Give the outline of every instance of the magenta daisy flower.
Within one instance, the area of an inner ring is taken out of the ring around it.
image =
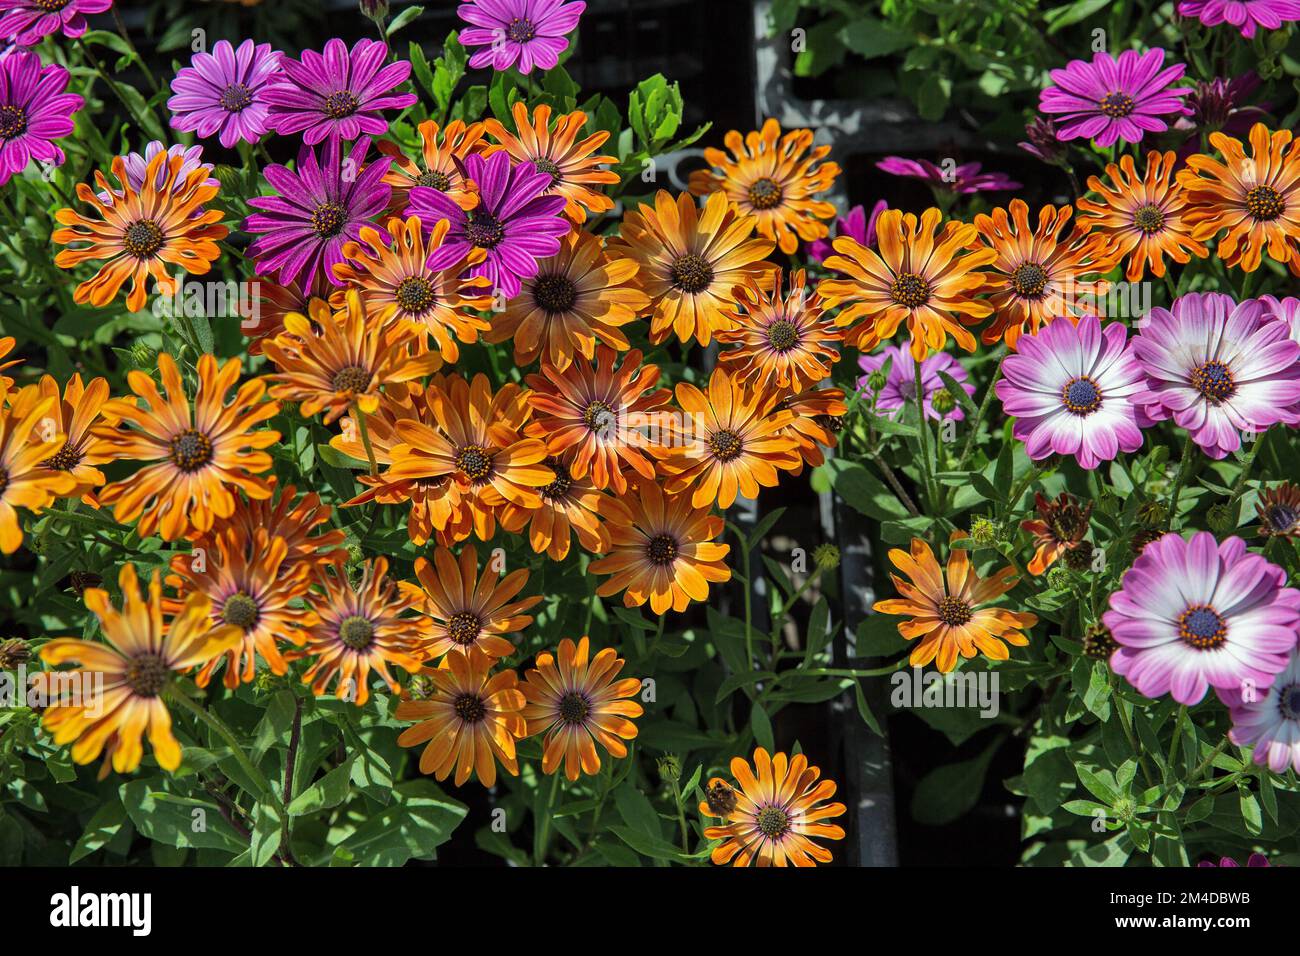
[[[1091,63],[1073,59],[1065,69],[1052,70],[1050,74],[1054,84],[1040,93],[1040,112],[1059,115],[1057,136],[1062,140],[1088,138],[1100,146],[1110,146],[1120,139],[1132,143],[1139,142],[1147,132],[1163,132],[1169,127],[1165,117],[1186,115],[1188,111],[1182,100],[1183,95],[1192,91],[1190,87],[1170,88],[1184,74],[1185,66],[1179,63],[1163,68],[1165,51],[1156,47],[1143,54],[1133,50],[1123,51],[1117,60],[1104,51],[1096,53]]]
[[[1285,587],[1286,572],[1260,555],[1248,552],[1244,541],[1234,535],[1219,544],[1212,533],[1201,531],[1188,540],[1172,532],[1148,543],[1122,581],[1121,589],[1112,594],[1103,622],[1119,646],[1110,657],[1110,666],[1149,699],[1169,693],[1179,704],[1199,703],[1210,686],[1226,691],[1254,688],[1261,692],[1288,666],[1300,626],[1300,591]]]
[[[1241,431],[1257,433],[1278,422],[1295,423],[1293,408],[1300,399],[1300,346],[1289,338],[1289,326],[1272,319],[1256,300],[1235,304],[1229,295],[1218,293],[1193,293],[1174,300],[1172,311],[1161,308],[1152,309],[1132,347],[1146,374],[1146,389],[1135,398],[1153,421],[1172,418],[1177,426],[1188,430],[1206,455],[1219,460],[1241,446]]]
[[[304,51],[300,62],[284,55],[280,61],[281,72],[263,93],[263,100],[270,105],[268,125],[280,135],[302,133],[305,145],[315,145],[326,139],[351,141],[362,135],[379,135],[387,131],[388,123],[380,113],[387,109],[402,109],[417,102],[415,94],[391,92],[408,79],[411,69],[409,62],[402,61],[384,66],[389,47],[384,43],[367,39],[358,40],[350,51],[342,39],[332,38],[326,43],[323,53]]]
[[[837,217],[834,236],[817,239],[808,246],[808,253],[816,262],[822,262],[835,253],[832,244],[834,238],[847,237],[866,247],[874,247],[876,243],[875,227],[880,214],[888,208],[886,200],[879,200],[873,207],[868,217],[862,205],[854,206],[846,217]]]
[[[960,194],[969,194],[986,191],[1004,191],[1018,189],[1023,185],[1000,172],[982,173],[980,163],[974,162],[952,167],[946,170],[925,159],[910,159],[894,156],[890,156],[876,163],[877,168],[892,175],[923,180],[932,187]]]
[[[1252,759],[1256,764],[1266,765],[1275,773],[1284,773],[1289,766],[1300,774],[1300,652],[1292,650],[1287,667],[1276,676],[1267,690],[1254,690],[1250,693],[1242,693],[1242,689],[1235,687],[1217,692],[1229,707],[1232,724],[1229,738],[1235,745],[1253,747]]]
[[[112,6],[112,0],[0,0],[0,39],[12,40],[22,47],[36,45],[46,36],[59,31],[67,38],[79,38],[87,31],[85,16],[105,12]]]
[[[858,365],[868,374],[861,377],[858,383],[860,388],[867,388],[870,373],[882,368],[887,360],[891,362],[885,386],[877,396],[875,409],[885,412],[894,412],[904,408],[914,408],[916,399],[916,366],[910,351],[894,346],[888,346],[874,354],[861,357]],[[943,372],[953,379],[970,395],[974,394],[974,386],[968,382],[966,370],[947,352],[934,352],[921,363],[921,379],[924,411],[927,419],[949,418],[962,421],[964,415],[959,403],[942,415],[932,407],[932,399],[935,393],[948,387],[938,373]]]
[[[33,52],[17,51],[0,61],[0,185],[4,185],[16,174],[26,168],[32,158],[60,166],[66,159],[63,152],[52,140],[71,134],[75,126],[71,116],[85,104],[81,96],[64,92],[69,81],[68,71],[60,65],[42,66],[39,56]]]
[[[1103,328],[1097,315],[1082,316],[1077,325],[1068,317],[1058,317],[1033,336],[1023,336],[1018,343],[1018,351],[1002,361],[1002,377],[994,387],[1007,415],[1016,417],[1012,435],[1024,442],[1030,459],[1040,460],[1054,453],[1075,456],[1081,468],[1091,469],[1123,452],[1135,451],[1143,442],[1141,428],[1148,424],[1134,398],[1143,388],[1143,372],[1127,345],[1127,329],[1120,323],[1112,323]]]
[[[300,278],[306,287],[323,279],[337,286],[332,267],[343,259],[341,248],[348,241],[360,241],[360,228],[385,210],[391,194],[390,186],[381,182],[392,160],[383,157],[366,165],[365,158],[370,141],[364,136],[354,144],[348,157],[342,157],[340,141],[332,138],[326,142],[322,160],[318,162],[315,151],[305,146],[300,149],[295,171],[274,163],[263,171],[267,180],[281,195],[257,197],[249,200],[249,205],[266,213],[249,216],[244,227],[248,232],[263,233],[249,248],[249,254],[256,259],[256,271],[262,275],[278,274],[278,284],[288,286]]]
[[[1240,868],[1241,864],[1238,864],[1232,857],[1222,857],[1218,863],[1211,861],[1202,861],[1197,864],[1197,868],[1213,868],[1217,867],[1228,868]],[[1251,853],[1247,859],[1246,867],[1271,867],[1267,857],[1260,853]]]
[[[451,224],[443,245],[466,255],[475,247],[485,249],[488,257],[468,274],[486,276],[507,300],[519,294],[522,280],[539,274],[538,260],[557,254],[571,225],[561,214],[566,204],[563,195],[544,195],[553,182],[551,176],[524,162],[512,167],[508,154],[502,149],[486,159],[478,154],[470,154],[463,163],[463,177],[478,184],[480,205],[467,212],[445,194],[428,186],[414,186],[410,192],[410,204],[404,214],[419,216],[426,230],[442,218]]]
[[[467,64],[475,69],[490,65],[498,72],[516,65],[520,73],[527,74],[536,66],[546,71],[557,66],[559,56],[568,48],[567,35],[575,29],[586,3],[563,0],[471,0],[458,6],[458,15],[470,26],[460,32],[459,40],[466,47],[485,47],[472,55]]]
[[[1300,3],[1295,0],[1183,0],[1178,4],[1177,12],[1180,16],[1199,19],[1202,24],[1212,27],[1225,23],[1237,28],[1244,38],[1253,38],[1258,26],[1270,30],[1279,30],[1284,22],[1300,21]]]
[[[280,55],[267,44],[256,44],[250,39],[242,42],[236,50],[226,39],[217,41],[210,52],[195,53],[190,66],[179,70],[171,85],[174,95],[167,102],[172,113],[171,126],[176,129],[195,132],[201,139],[217,135],[221,145],[228,148],[240,141],[256,144],[268,130],[268,105],[263,95],[278,72]]]

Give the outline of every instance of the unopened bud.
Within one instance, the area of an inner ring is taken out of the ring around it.
[[[1207,514],[1207,523],[1210,530],[1220,534],[1228,532],[1234,529],[1237,523],[1232,509],[1226,503],[1220,502],[1209,507]]]
[[[668,754],[658,759],[657,763],[658,771],[662,779],[666,782],[675,783],[680,779],[681,773],[681,767],[679,758],[673,754]]]
[[[28,662],[32,656],[31,650],[25,641],[15,638],[0,642],[0,670],[12,670]]]
[[[997,539],[997,529],[993,522],[987,518],[977,518],[970,525],[969,536],[978,545],[982,547],[990,547]]]
[[[839,548],[829,543],[823,543],[813,549],[813,559],[816,566],[825,571],[833,571],[840,565],[841,556]]]
[[[953,396],[946,388],[942,388],[933,393],[931,400],[932,408],[941,415],[946,414],[954,409],[956,402]]]

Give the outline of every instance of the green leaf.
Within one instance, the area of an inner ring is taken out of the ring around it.
[[[861,513],[877,520],[900,519],[908,515],[906,509],[882,481],[860,464],[842,459],[833,459],[826,463],[831,475],[834,489],[846,503]]]
[[[335,807],[347,798],[351,790],[351,781],[352,767],[357,759],[354,753],[341,764],[331,770],[292,800],[287,810],[291,816],[298,816]]]
[[[770,753],[775,751],[774,737],[770,719],[765,710],[759,703],[755,702],[751,712],[751,726],[756,742]]]
[[[127,812],[116,791],[96,812],[88,823],[70,854],[68,864],[73,864],[107,845],[121,830],[127,819]]]
[[[390,38],[409,23],[424,13],[424,8],[421,6],[410,6],[401,11],[398,15],[393,18],[387,27],[387,34]]]
[[[906,48],[914,42],[909,34],[873,17],[859,15],[839,32],[839,37],[848,49],[865,59],[870,59],[887,55]]]
[[[918,823],[936,826],[944,825],[958,819],[974,807],[982,789],[990,761],[998,745],[997,741],[973,759],[943,766],[929,772],[918,784],[912,803],[912,815]]]
[[[630,779],[614,790],[615,805],[622,820],[632,829],[650,838],[657,840],[662,839],[662,829],[659,816],[648,798]]]
[[[436,857],[436,848],[448,840],[467,812],[467,806],[449,798],[430,781],[422,779],[398,783],[393,790],[393,803],[370,816],[339,848],[346,851],[358,865],[385,866],[401,866],[411,859],[432,859]]]

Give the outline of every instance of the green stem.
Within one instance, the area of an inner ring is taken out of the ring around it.
[[[1189,476],[1193,459],[1193,444],[1192,433],[1189,431],[1183,446],[1182,455],[1174,486],[1171,492],[1169,513],[1166,520],[1166,528],[1170,528],[1177,514],[1182,490]]]
[[[360,409],[359,405],[354,403],[353,412],[358,424],[359,430],[369,463],[371,477],[377,476],[377,461],[370,438],[365,413]]]
[[[1114,685],[1113,674],[1107,677],[1111,684],[1112,703],[1130,748],[1137,758],[1148,786],[1155,786],[1155,778],[1148,765],[1145,752],[1138,744],[1130,716],[1124,706],[1124,702],[1117,693]]]
[[[112,6],[112,12],[119,34],[127,45],[135,59],[144,73],[148,82],[154,93],[158,93],[161,89],[148,65],[138,51],[130,37],[122,20],[116,5]]]
[[[558,791],[561,772],[558,766],[552,776],[552,782],[546,801],[542,817],[538,822],[538,829],[534,853],[534,866],[540,866],[544,865],[555,798]]]
[[[1173,727],[1173,736],[1166,762],[1166,774],[1171,777],[1174,773],[1174,764],[1177,758],[1181,745],[1182,729],[1187,717],[1187,705],[1180,705]]]
[[[913,356],[915,371],[914,401],[918,415],[918,429],[920,449],[920,461],[923,485],[926,499],[932,507],[937,503],[937,495],[934,489],[933,469],[930,455],[929,430],[924,407],[924,392],[922,386],[922,362]]]
[[[682,851],[686,854],[690,854],[689,834],[679,781],[674,778],[671,783],[676,806],[681,835]]]
[[[190,698],[179,688],[174,687],[170,698],[178,703],[223,739],[232,750],[234,758],[244,772],[259,789],[259,797],[268,798],[271,794],[271,788],[268,780],[247,756],[235,735],[223,721],[213,713]]]

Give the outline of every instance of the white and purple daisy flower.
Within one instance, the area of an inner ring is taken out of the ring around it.
[[[1186,706],[1200,702],[1209,687],[1228,692],[1268,688],[1287,667],[1295,647],[1300,620],[1300,591],[1286,587],[1286,572],[1260,555],[1248,552],[1244,541],[1234,535],[1219,544],[1212,533],[1201,531],[1188,539],[1171,532],[1147,544],[1110,599],[1110,607],[1102,619],[1118,646],[1110,658],[1110,667],[1150,699],[1168,694]]]
[[[86,16],[105,12],[113,5],[111,0],[23,0],[0,0],[0,40],[11,40],[24,47],[32,46],[40,42],[45,36],[61,31],[63,36],[72,39],[83,36],[87,29]]]
[[[250,245],[249,254],[256,259],[256,272],[261,275],[278,274],[278,285],[287,286],[299,279],[305,288],[323,281],[342,286],[333,273],[333,266],[342,261],[342,244],[360,239],[360,229],[385,210],[392,191],[382,180],[392,160],[385,158],[365,162],[370,139],[362,136],[344,158],[338,139],[327,140],[320,162],[312,149],[305,146],[300,149],[295,171],[274,163],[263,170],[266,179],[281,195],[250,198],[249,205],[264,212],[247,217],[245,230],[263,234]]]
[[[1136,398],[1152,421],[1170,419],[1188,431],[1207,456],[1220,460],[1241,446],[1241,432],[1258,433],[1279,422],[1295,423],[1293,408],[1300,400],[1300,346],[1289,338],[1289,326],[1270,317],[1258,301],[1235,302],[1223,293],[1193,293],[1176,298],[1171,309],[1153,308],[1132,347],[1146,374],[1146,389]]]
[[[1219,691],[1219,696],[1229,707],[1232,725],[1228,738],[1236,745],[1253,747],[1252,759],[1256,764],[1266,765],[1275,773],[1284,773],[1289,766],[1300,774],[1300,653],[1293,649],[1285,669],[1274,678],[1267,690],[1236,687]]]
[[[1054,453],[1075,456],[1081,468],[1089,469],[1142,446],[1141,428],[1148,424],[1134,398],[1143,388],[1143,372],[1127,345],[1127,329],[1119,322],[1102,327],[1098,316],[1082,316],[1077,325],[1068,317],[1058,317],[1033,336],[1023,336],[1018,343],[1018,351],[1002,361],[1002,378],[994,387],[1006,413],[1016,418],[1012,434],[1024,443],[1030,459],[1040,460]]]
[[[410,192],[410,204],[403,215],[418,215],[427,231],[441,218],[451,223],[443,245],[456,249],[460,255],[466,255],[475,247],[486,250],[487,258],[470,272],[471,276],[486,276],[507,300],[519,294],[522,280],[538,275],[540,260],[556,254],[571,225],[562,215],[566,202],[563,196],[545,194],[552,184],[552,176],[524,162],[512,167],[509,156],[503,149],[486,158],[471,153],[463,162],[463,178],[478,185],[480,203],[473,210],[465,211],[446,194],[428,186],[414,186]]]
[[[1268,30],[1279,30],[1283,23],[1300,20],[1300,3],[1295,0],[1181,0],[1177,6],[1178,16],[1198,18],[1205,26],[1215,26],[1225,23],[1237,28],[1244,38],[1253,38],[1258,26]]]
[[[515,65],[522,74],[529,74],[535,66],[547,71],[558,65],[558,58],[568,47],[567,35],[575,28],[587,4],[565,0],[471,0],[458,6],[458,15],[470,26],[460,32],[459,40],[466,47],[486,47],[471,55],[467,65],[475,69],[490,65],[495,71],[504,71]]]
[[[267,131],[269,107],[262,94],[278,74],[280,54],[268,44],[256,44],[249,38],[235,48],[226,40],[217,41],[210,52],[195,53],[190,66],[179,70],[171,85],[173,93],[167,104],[172,113],[171,126],[175,129],[195,132],[201,139],[217,135],[221,145],[228,148],[240,141],[256,144]]]
[[[870,373],[882,368],[887,360],[891,363],[884,388],[878,394],[875,407],[878,411],[890,413],[906,408],[914,408],[916,400],[916,365],[910,351],[894,346],[888,346],[874,354],[861,357],[858,364],[866,374],[859,379],[859,387],[866,388]],[[921,380],[924,410],[927,419],[949,418],[960,421],[965,417],[960,405],[956,402],[950,410],[942,414],[933,408],[932,401],[934,394],[948,386],[938,373],[945,373],[960,385],[968,395],[974,395],[974,385],[969,383],[966,371],[954,357],[945,352],[935,352],[921,362]]]
[[[391,91],[408,80],[411,70],[410,62],[402,61],[387,65],[388,45],[379,41],[361,39],[349,50],[343,39],[333,38],[326,43],[323,53],[305,50],[300,61],[283,55],[280,60],[281,72],[261,95],[270,107],[267,123],[279,135],[302,133],[305,145],[312,146],[325,140],[352,141],[363,135],[380,135],[388,130],[388,122],[381,114],[384,109],[402,109],[415,103],[417,98],[413,93],[395,93]]]
[[[64,92],[69,81],[68,71],[60,65],[43,66],[38,55],[28,51],[16,51],[0,61],[0,185],[7,183],[12,177],[26,168],[31,159],[56,165],[64,163],[65,153],[52,141],[72,133],[75,124],[71,116],[85,104],[81,96]]]
[[[1088,138],[1100,146],[1110,146],[1120,139],[1132,143],[1139,142],[1147,132],[1164,132],[1170,126],[1165,118],[1185,115],[1189,112],[1182,99],[1191,87],[1170,87],[1186,72],[1183,63],[1164,67],[1165,50],[1157,48],[1143,53],[1128,49],[1115,58],[1103,51],[1096,53],[1092,61],[1072,60],[1065,69],[1051,70],[1053,85],[1040,93],[1040,112],[1057,115],[1057,137],[1062,140]]]

